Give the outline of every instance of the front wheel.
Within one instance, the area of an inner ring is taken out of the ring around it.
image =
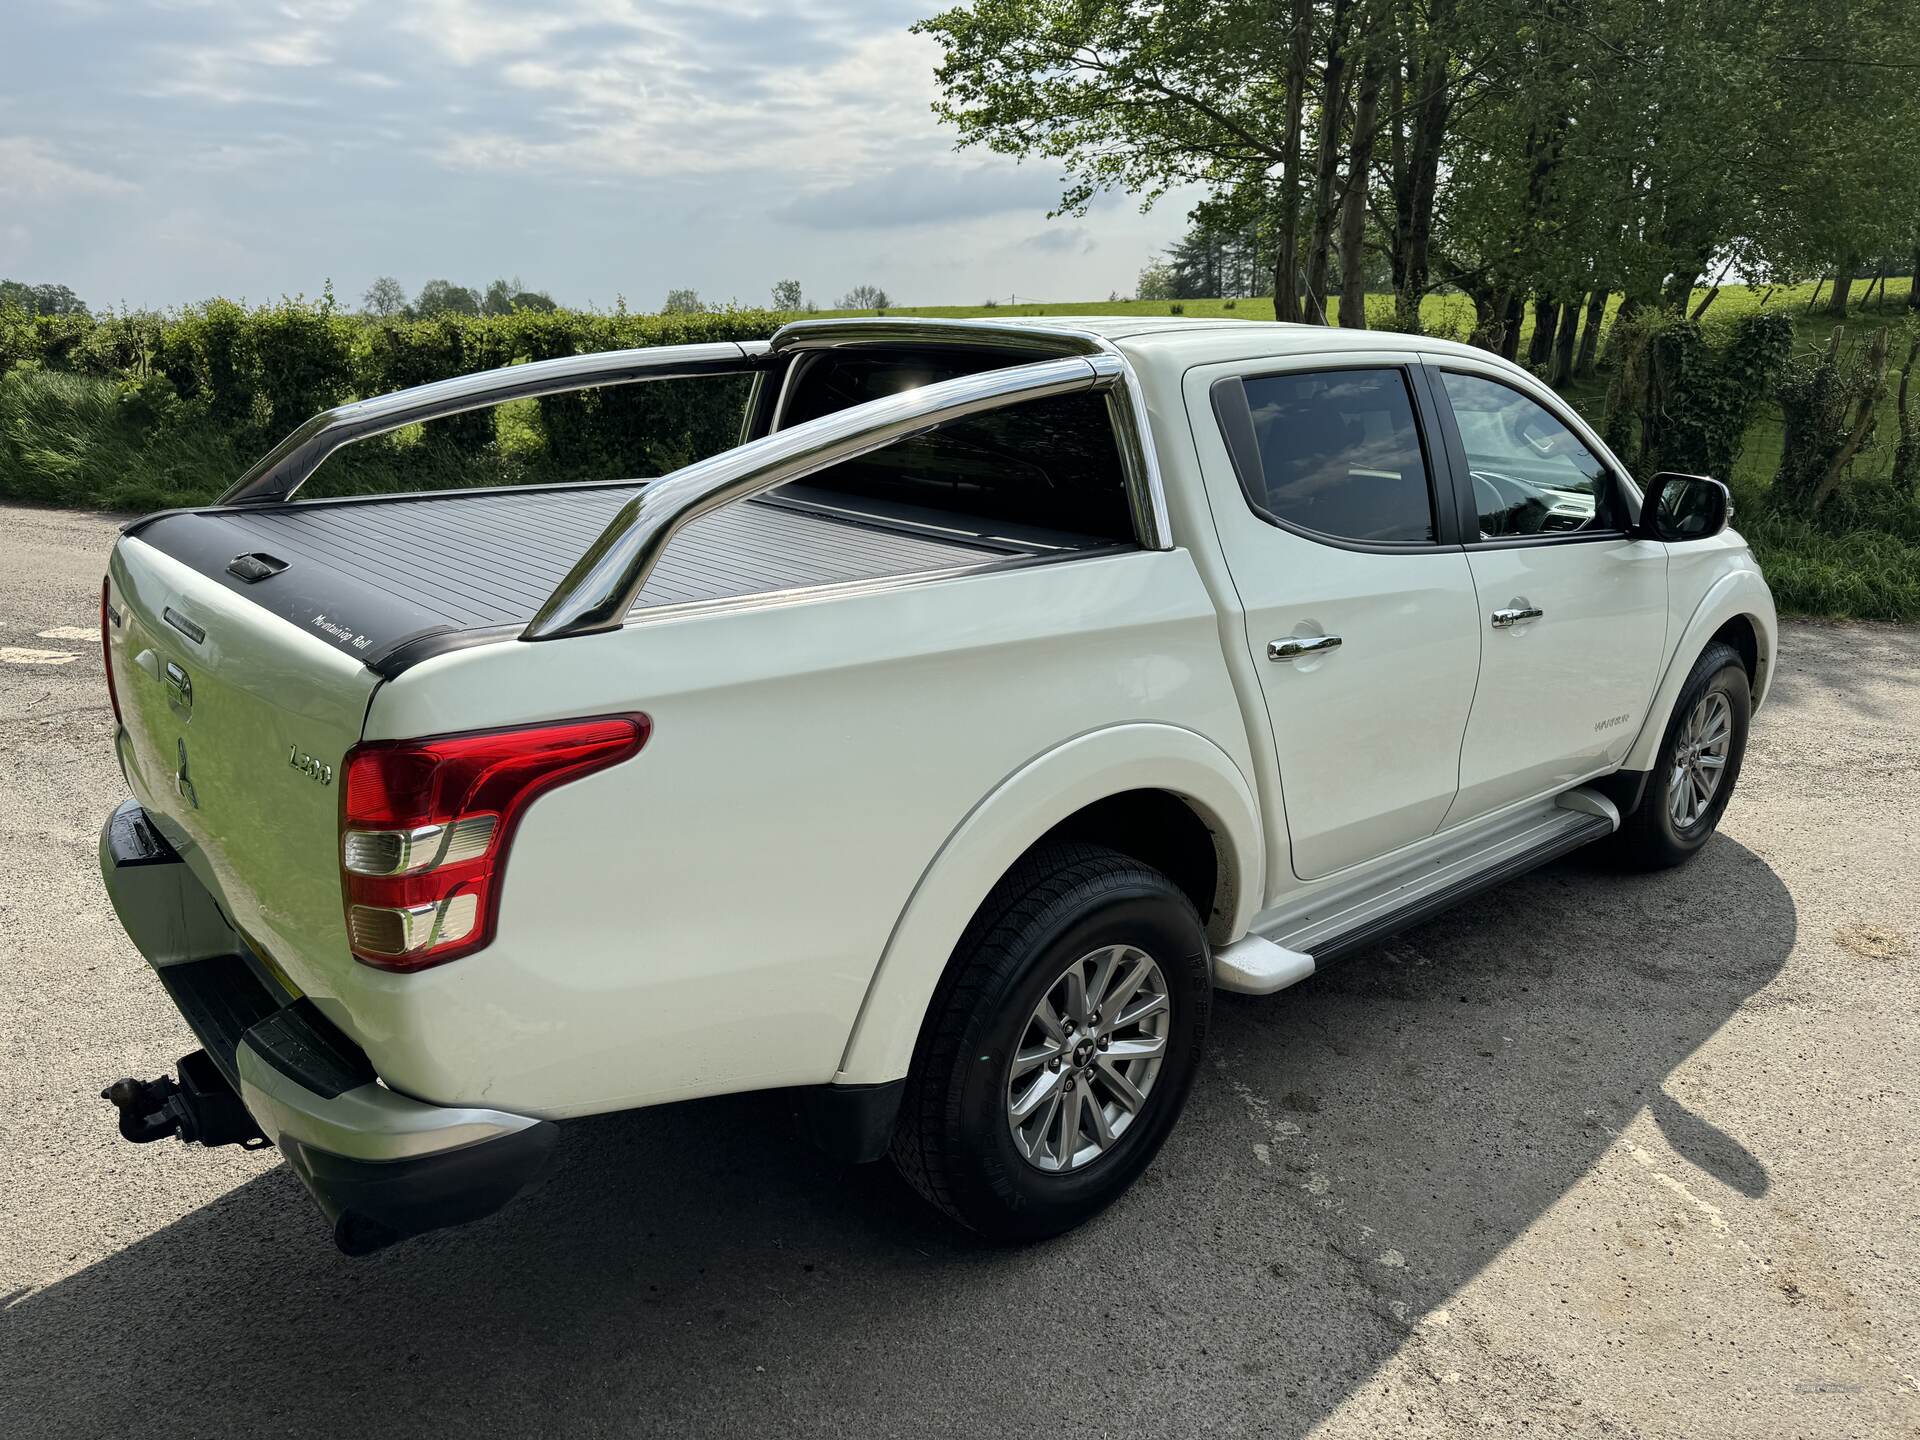
[[[953,968],[930,1010],[909,1082],[892,1154],[902,1173],[925,1197],[962,1224],[996,1239],[1035,1239],[1065,1231],[1106,1207],[1147,1167],[1180,1113],[1200,1063],[1211,999],[1210,959],[1204,932],[1191,901],[1162,873],[1116,851],[1069,845],[1029,857],[996,888],[962,938]]]
[[[1624,820],[1616,838],[1616,853],[1632,868],[1657,869],[1680,865],[1704,845],[1716,828],[1737,782],[1747,741],[1751,706],[1750,680],[1737,652],[1717,641],[1703,651],[1684,684],[1640,803]]]

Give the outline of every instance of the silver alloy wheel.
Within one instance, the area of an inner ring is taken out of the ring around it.
[[[1112,945],[1092,952],[1069,965],[1041,997],[1018,1041],[1007,1083],[1007,1120],[1016,1147],[1029,1165],[1057,1174],[1086,1166],[1108,1151],[1142,1111],[1159,1074],[1166,1051],[1171,1014],[1167,983],[1158,963],[1136,946]]]
[[[1677,829],[1685,830],[1700,822],[1711,804],[1720,785],[1728,759],[1732,736],[1732,712],[1729,700],[1720,691],[1709,691],[1693,708],[1677,735],[1668,792],[1669,813]]]

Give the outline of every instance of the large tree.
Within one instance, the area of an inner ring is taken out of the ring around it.
[[[979,0],[935,15],[915,28],[938,40],[945,53],[937,74],[944,93],[935,110],[958,130],[962,143],[1057,161],[1067,173],[1059,210],[1079,214],[1104,189],[1128,190],[1149,204],[1174,187],[1198,181],[1220,191],[1253,192],[1263,217],[1279,231],[1275,262],[1276,309],[1282,318],[1298,318],[1296,244],[1302,157],[1302,108],[1314,8],[1311,0],[1280,6],[1265,0],[1167,0],[1150,6],[1115,0]]]
[[[48,316],[82,315],[89,312],[86,303],[65,285],[48,283],[30,284],[9,279],[0,279],[0,305],[15,307],[30,314]]]
[[[414,311],[424,318],[448,313],[476,317],[480,312],[481,298],[474,290],[444,279],[431,279],[423,285],[414,303]]]
[[[1360,258],[1371,246],[1390,260],[1399,326],[1417,328],[1421,298],[1436,284],[1459,286],[1475,299],[1482,341],[1512,353],[1527,305],[1535,315],[1533,360],[1561,378],[1592,358],[1609,293],[1624,293],[1626,308],[1687,309],[1697,283],[1715,276],[1792,278],[1908,244],[1920,188],[1920,63],[1908,0],[1758,0],[1747,6],[1667,0],[1033,0],[974,0],[921,22],[942,47],[938,111],[966,144],[1055,161],[1066,171],[1060,209],[1080,213],[1101,190],[1127,190],[1149,205],[1173,186],[1198,183],[1211,192],[1209,224],[1253,229],[1270,249],[1276,314],[1283,319],[1331,320],[1331,275],[1342,273],[1342,323],[1363,323]]]
[[[1480,80],[1485,49],[1505,43],[1525,0],[1487,0],[1464,13],[1453,0],[974,0],[919,24],[943,46],[937,113],[957,128],[962,144],[1057,161],[1067,174],[1059,209],[1079,214],[1102,190],[1127,190],[1149,205],[1174,186],[1201,183],[1271,239],[1275,313],[1280,319],[1329,319],[1328,291],[1337,246],[1344,275],[1359,273],[1371,193],[1378,187],[1382,246],[1391,258],[1401,324],[1417,326],[1419,300],[1430,284],[1437,193],[1449,127],[1460,94]],[[1357,300],[1348,323],[1362,321]]]

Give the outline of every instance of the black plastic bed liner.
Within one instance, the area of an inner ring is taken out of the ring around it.
[[[643,483],[367,498],[166,514],[130,528],[138,539],[377,668],[398,651],[433,635],[525,625]],[[1020,537],[976,535],[907,520],[895,526],[874,515],[833,515],[805,502],[773,499],[732,505],[691,523],[663,553],[634,610],[826,584],[937,571],[1084,546]],[[273,564],[233,566],[248,555],[285,566],[259,578],[247,578]]]

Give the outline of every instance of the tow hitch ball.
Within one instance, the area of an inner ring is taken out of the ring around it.
[[[269,1143],[206,1051],[197,1051],[178,1062],[179,1081],[166,1077],[144,1082],[129,1078],[118,1080],[100,1093],[117,1108],[119,1132],[128,1141],[145,1144],[177,1133],[183,1142],[214,1146],[237,1144],[256,1149]]]

